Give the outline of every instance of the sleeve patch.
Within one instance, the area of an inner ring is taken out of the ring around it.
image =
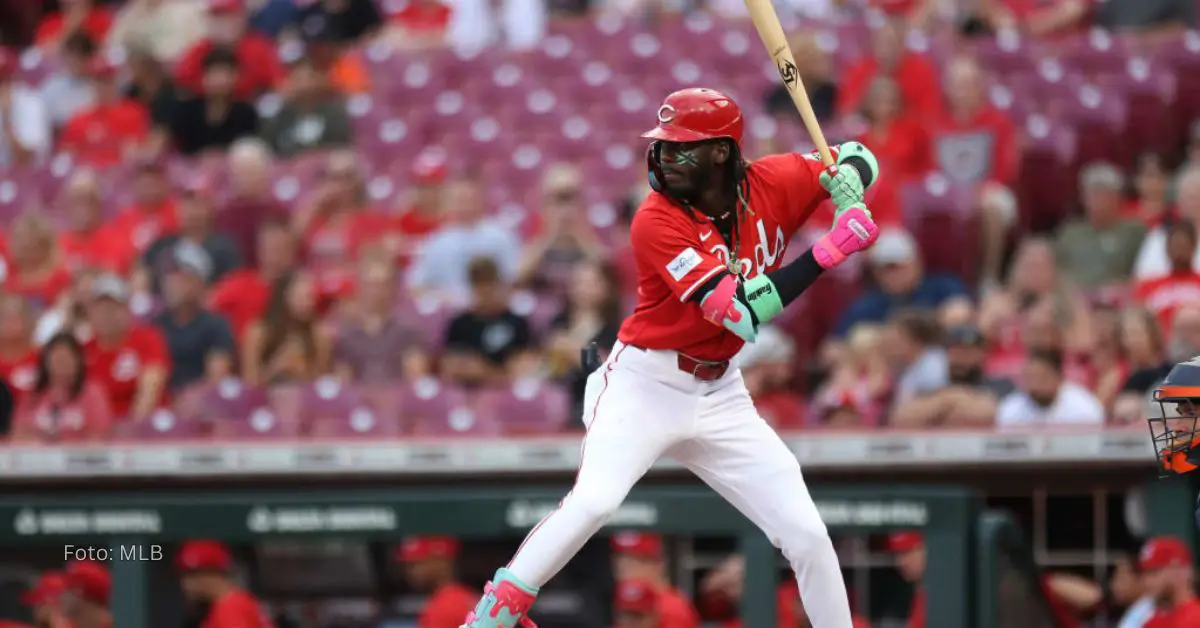
[[[666,266],[667,271],[676,281],[680,281],[690,272],[696,268],[702,263],[702,259],[699,253],[693,247],[688,247],[681,252],[672,260]]]

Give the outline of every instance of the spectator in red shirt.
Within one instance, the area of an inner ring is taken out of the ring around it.
[[[180,574],[180,581],[184,596],[189,603],[207,609],[200,623],[200,628],[273,628],[274,624],[254,596],[237,585],[231,576],[233,568],[233,558],[227,547],[220,542],[208,540],[191,540],[183,543],[176,557],[176,567]]]
[[[960,56],[949,63],[945,80],[946,107],[945,114],[935,119],[931,136],[934,166],[956,186],[967,186],[977,191],[981,223],[981,273],[985,280],[998,281],[1008,234],[1016,221],[1017,211],[1015,198],[1009,188],[1015,182],[1019,157],[1015,130],[1007,115],[990,105],[987,97],[983,71],[973,59]]]
[[[1169,274],[1151,279],[1144,279],[1137,282],[1134,287],[1134,298],[1155,313],[1162,329],[1171,329],[1174,313],[1182,305],[1200,303],[1200,274],[1193,269],[1192,260],[1198,244],[1196,226],[1188,220],[1175,220],[1167,226],[1167,253],[1171,268]]]
[[[871,146],[881,165],[881,172],[886,171],[895,183],[905,183],[925,175],[931,167],[929,137],[921,121],[905,109],[899,86],[894,79],[886,76],[878,76],[870,83],[863,104],[862,113],[869,127],[857,140]],[[873,216],[878,213],[873,205],[872,210]]]
[[[131,270],[136,252],[128,238],[104,224],[104,211],[99,180],[95,172],[87,169],[74,171],[64,186],[62,202],[69,221],[67,228],[59,233],[58,243],[68,270],[75,271],[85,268],[99,269],[125,275]]]
[[[469,589],[458,582],[455,575],[454,562],[459,552],[459,542],[451,537],[439,536],[407,537],[394,553],[395,560],[404,565],[406,581],[416,590],[429,596],[418,617],[417,628],[456,628],[462,623],[462,619],[474,608],[478,595],[475,590]]]
[[[107,568],[99,563],[91,561],[75,561],[66,565],[65,574],[72,593],[68,611],[73,625],[82,628],[113,628],[113,620],[109,608],[112,587],[111,576]]]
[[[167,346],[160,332],[153,327],[136,323],[128,306],[129,292],[124,282],[115,276],[105,275],[94,279],[92,300],[87,307],[88,318],[94,337],[84,345],[89,378],[104,385],[114,412],[118,418],[128,417],[138,421],[147,417],[163,403],[170,367]]]
[[[90,69],[95,96],[93,105],[80,111],[68,120],[62,131],[59,148],[64,152],[72,154],[79,163],[105,168],[119,163],[132,155],[142,147],[149,131],[150,121],[148,112],[140,103],[121,94],[116,78],[117,67],[102,57],[96,57],[91,63]]]
[[[210,296],[210,307],[229,321],[236,338],[241,339],[249,324],[265,315],[269,304],[274,285],[282,280],[295,264],[296,254],[295,239],[286,221],[278,220],[268,220],[260,225],[257,246],[259,264],[257,268],[246,268],[232,272],[214,286]]]
[[[33,342],[33,312],[26,300],[18,295],[6,294],[0,296],[0,377],[8,386],[14,397],[14,402],[19,403],[24,395],[34,388],[37,380],[37,349]]]
[[[660,608],[660,595],[654,583],[641,579],[625,579],[617,582],[614,598],[614,611],[615,617],[614,628],[660,628],[666,625],[662,620]]]
[[[156,160],[143,160],[138,164],[136,177],[133,183],[134,200],[111,221],[111,230],[138,254],[143,252],[157,239],[176,231],[179,226],[179,212],[176,200],[172,194],[164,164]]]
[[[247,18],[242,0],[209,0],[208,35],[185,52],[177,67],[177,85],[196,93],[202,93],[204,89],[204,60],[214,48],[229,47],[233,49],[239,69],[234,95],[239,99],[252,99],[265,92],[272,90],[281,83],[284,77],[284,72],[274,45],[270,40],[257,33],[247,31]]]
[[[1183,540],[1172,536],[1159,536],[1150,539],[1142,548],[1139,557],[1139,566],[1142,572],[1147,594],[1155,599],[1156,613],[1144,624],[1144,628],[1190,628],[1200,625],[1200,604],[1194,591],[1195,575],[1191,550]]]
[[[656,534],[629,531],[616,533],[611,540],[613,555],[613,576],[619,582],[638,581],[650,589],[649,594],[652,602],[647,604],[646,610],[651,610],[657,619],[656,628],[700,628],[700,618],[690,599],[670,584],[662,539]]]
[[[70,334],[59,334],[51,339],[42,349],[37,359],[32,390],[18,403],[14,417],[13,441],[53,443],[101,440],[109,436],[113,416],[107,396],[101,384],[87,378],[84,354],[81,344]]]
[[[70,283],[70,276],[58,250],[55,234],[47,218],[43,214],[29,213],[17,217],[11,228],[6,273],[3,277],[3,286],[6,291],[28,298],[36,307],[47,307],[55,303],[58,296]]]
[[[20,600],[22,604],[32,607],[33,620],[36,628],[72,628],[64,612],[65,604],[64,595],[69,589],[69,584],[65,574],[58,572],[44,572],[32,588],[23,593]],[[31,628],[25,625],[14,622],[10,626],[0,621],[0,628]]]
[[[321,184],[308,204],[295,215],[294,230],[303,237],[305,256],[309,266],[316,272],[320,294],[341,294],[352,281],[356,270],[357,252],[361,247],[384,238],[387,218],[368,208],[368,199],[358,157],[351,151],[339,151],[331,154]]]
[[[859,111],[872,80],[879,76],[893,77],[899,87],[905,110],[923,118],[935,117],[942,111],[941,92],[937,72],[933,65],[920,54],[905,50],[903,25],[896,21],[888,21],[874,31],[872,36],[873,54],[858,61],[846,73],[838,93],[837,108],[839,115],[847,115]]]
[[[390,13],[387,17],[389,27],[388,38],[395,45],[406,50],[416,50],[440,47],[444,42],[452,11],[450,7],[437,0],[410,0],[402,5],[402,9]]]
[[[214,221],[214,228],[232,238],[247,266],[254,267],[259,265],[257,242],[260,225],[269,222],[289,219],[289,212],[274,196],[271,178],[272,156],[267,145],[257,138],[244,138],[232,143],[226,160],[230,197],[223,204],[219,203]]]
[[[82,31],[95,41],[104,41],[113,22],[112,10],[105,6],[95,6],[94,0],[58,0],[59,12],[48,14],[38,26],[35,36],[36,44],[40,46],[57,46],[63,38],[77,31]]]
[[[424,239],[441,226],[445,184],[448,172],[444,150],[426,149],[417,155],[412,167],[413,184],[410,197],[404,199],[391,227],[386,243],[403,264],[407,264]]]

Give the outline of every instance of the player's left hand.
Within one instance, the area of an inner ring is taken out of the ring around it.
[[[829,167],[819,175],[819,182],[829,193],[836,209],[835,219],[843,212],[852,207],[863,203],[865,191],[862,180],[857,170],[851,166],[839,167],[837,164]]]

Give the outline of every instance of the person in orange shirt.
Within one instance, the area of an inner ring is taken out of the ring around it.
[[[131,247],[135,253],[142,253],[157,239],[175,232],[179,227],[180,219],[177,201],[171,190],[171,185],[166,173],[164,164],[152,158],[139,161],[133,187],[134,199],[129,205],[122,209],[108,226],[121,240],[122,245]]]
[[[937,117],[942,112],[941,92],[938,74],[932,63],[920,54],[905,50],[903,24],[894,20],[889,20],[872,32],[873,55],[866,56],[850,67],[844,76],[838,94],[836,109],[839,115],[847,115],[859,111],[872,81],[879,76],[893,77],[899,87],[905,109],[922,118]]]
[[[92,106],[81,111],[68,120],[62,131],[60,139],[60,150],[73,155],[78,163],[104,168],[118,164],[141,147],[149,132],[150,126],[149,114],[145,107],[135,100],[123,96],[116,78],[117,67],[101,56],[96,56],[89,66],[94,88],[95,100]]]
[[[147,417],[165,401],[166,384],[170,370],[170,360],[165,340],[156,327],[136,323],[128,304],[130,296],[128,288],[120,278],[112,275],[96,277],[93,283],[92,301],[87,305],[87,317],[94,336],[84,345],[88,379],[103,383],[109,397],[113,413],[117,417],[129,417],[137,421]]]
[[[18,407],[26,394],[36,386],[38,377],[38,352],[32,337],[34,320],[32,308],[26,300],[16,295],[0,295],[0,377],[8,386],[14,397],[14,402]]]
[[[213,287],[209,297],[209,308],[226,317],[236,338],[240,339],[250,323],[264,316],[269,306],[273,288],[296,264],[296,241],[286,219],[270,219],[260,224],[257,237],[256,254],[259,267],[236,270],[228,274]]]
[[[176,566],[180,576],[181,587],[185,597],[191,604],[206,605],[208,609],[200,624],[200,628],[274,628],[274,624],[258,601],[253,595],[239,587],[232,579],[233,559],[227,547],[220,542],[209,540],[189,540],[182,544],[176,557]]]
[[[1180,219],[1172,222],[1167,227],[1167,254],[1171,267],[1171,272],[1163,276],[1139,281],[1135,284],[1133,293],[1136,300],[1154,313],[1162,330],[1170,330],[1175,313],[1179,307],[1200,302],[1200,274],[1193,270],[1192,261],[1197,245],[1197,234],[1195,225],[1189,221]]]
[[[67,612],[70,618],[72,628],[113,628],[113,618],[109,611],[111,588],[111,577],[108,571],[102,564],[91,561],[75,561],[68,564],[64,570],[70,594]]]
[[[60,572],[47,572],[42,574],[32,588],[23,593],[20,599],[21,603],[32,608],[34,628],[71,628],[64,611],[64,595],[69,589],[69,585],[66,575]],[[0,622],[0,628],[5,625]],[[14,626],[24,626],[15,623]]]
[[[659,628],[699,628],[701,623],[699,615],[689,598],[671,585],[668,577],[662,537],[651,533],[628,531],[615,534],[611,541],[613,556],[613,573],[615,581],[637,580],[652,583],[656,589],[655,596]]]
[[[234,95],[239,100],[252,99],[280,85],[285,75],[274,44],[264,36],[247,30],[248,22],[243,0],[208,0],[209,8],[207,37],[196,43],[182,55],[177,67],[176,84],[194,93],[203,93],[204,60],[214,48],[227,47],[232,49],[237,59],[238,74]]]
[[[102,198],[98,175],[90,169],[81,169],[72,173],[64,188],[62,202],[69,221],[67,229],[60,231],[58,242],[67,270],[76,271],[86,268],[104,270],[124,275],[131,271],[136,252],[129,240],[105,225]]]
[[[1185,542],[1174,536],[1157,536],[1146,542],[1139,555],[1139,564],[1147,594],[1155,599],[1156,613],[1144,624],[1144,628],[1193,628],[1200,625],[1200,604],[1195,593],[1195,575],[1191,550]]]
[[[430,593],[418,619],[417,628],[459,628],[463,619],[474,607],[478,596],[476,592],[456,581],[454,563],[460,549],[459,541],[451,537],[441,536],[413,536],[405,539],[395,550],[395,559],[404,565],[406,581],[418,591]]]

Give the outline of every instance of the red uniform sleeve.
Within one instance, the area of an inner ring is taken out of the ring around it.
[[[725,269],[724,264],[715,256],[704,250],[698,234],[687,228],[689,219],[680,208],[678,220],[653,211],[639,211],[635,213],[631,228],[631,243],[639,267],[658,274],[681,301],[685,301],[704,283]],[[710,225],[710,237],[721,238]]]
[[[811,153],[787,153],[767,156],[753,162],[751,168],[756,169],[766,181],[768,189],[778,190],[767,204],[784,213],[778,219],[788,238],[814,214],[823,201],[829,199],[829,193],[820,185],[819,176],[826,168],[815,151]],[[837,147],[830,147],[835,160],[837,156]],[[767,208],[752,209],[756,211],[763,211]]]

